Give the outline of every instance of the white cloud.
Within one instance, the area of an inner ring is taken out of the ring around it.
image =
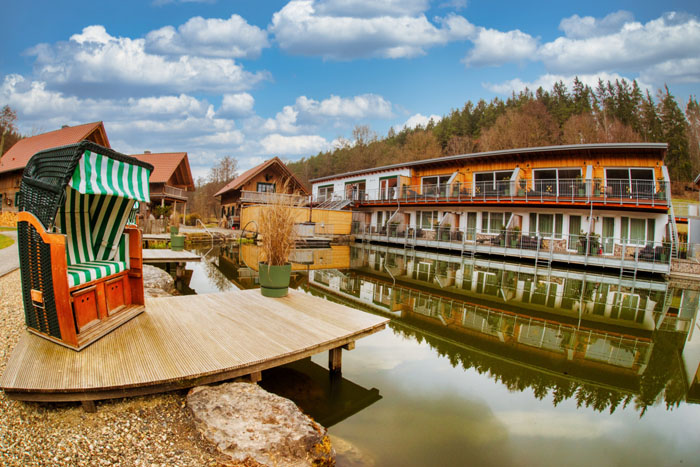
[[[259,56],[263,48],[269,47],[267,32],[254,25],[250,25],[241,16],[233,14],[229,19],[193,17],[176,29],[172,26],[167,26],[150,32],[146,35],[145,50],[149,53],[172,55],[198,55],[228,58],[253,58]]]
[[[515,30],[503,32],[492,29],[479,28],[477,35],[472,40],[475,46],[462,61],[469,66],[494,66],[513,61],[520,61],[535,58],[535,54],[537,50],[537,39],[519,30]]]
[[[321,0],[317,2],[317,11],[320,15],[333,16],[348,16],[364,18],[388,16],[392,17],[407,16],[412,16],[423,12],[429,8],[429,0],[385,0],[381,1],[373,0]]]
[[[182,56],[174,59],[145,52],[145,40],[110,36],[102,25],[84,27],[82,34],[73,35],[69,41],[53,45],[41,44],[31,49],[30,54],[36,56],[35,71],[39,78],[60,89],[66,89],[77,95],[120,92],[132,94],[138,89],[146,91],[156,89],[160,92],[190,92],[195,91],[228,92],[248,89],[267,77],[265,72],[249,73],[231,59]]]
[[[373,94],[364,94],[351,97],[343,97],[332,95],[328,98],[320,101],[303,96],[297,98],[294,105],[287,105],[273,118],[268,118],[262,125],[262,130],[268,133],[297,133],[321,125],[326,125],[330,122],[337,125],[348,122],[371,118],[393,118],[392,104],[381,96]]]
[[[550,90],[556,82],[562,81],[565,85],[570,86],[576,76],[580,81],[595,90],[600,78],[605,82],[613,82],[624,79],[631,83],[634,79],[615,73],[600,72],[602,73],[575,75],[551,74],[545,74],[532,81],[524,81],[518,78],[498,83],[482,83],[483,87],[497,94],[508,95],[513,92],[517,93],[526,89],[534,91],[540,87],[546,90]],[[648,84],[643,81],[637,80],[639,87],[643,90],[647,89],[653,93],[654,87]]]
[[[450,1],[443,2],[439,4],[440,9],[441,8],[452,8],[458,10],[459,10],[463,9],[467,7],[467,0],[448,0]]]
[[[656,64],[644,70],[640,75],[641,80],[657,83],[673,82],[678,83],[696,83],[700,82],[700,58],[696,57],[690,57],[681,59],[671,60]]]
[[[589,16],[581,17],[576,14],[570,17],[564,19],[560,22],[559,29],[563,31],[567,37],[574,39],[579,39],[604,35],[615,33],[619,31],[623,25],[634,20],[632,13],[622,10],[609,14],[603,18],[599,19]]]
[[[405,128],[413,129],[419,126],[422,127],[426,127],[430,120],[432,119],[435,124],[440,121],[442,117],[434,114],[427,116],[418,113],[413,115],[406,120],[403,125],[395,125],[394,128],[397,132],[402,130]]]
[[[391,103],[381,96],[373,94],[364,94],[348,98],[344,98],[334,95],[320,102],[303,96],[297,98],[295,106],[301,112],[314,116],[344,118],[361,119],[373,117],[378,118],[389,118],[393,116]]]
[[[275,118],[266,119],[263,129],[267,132],[276,132],[295,133],[298,129],[296,125],[298,111],[292,106],[284,106],[282,110],[276,114]]]
[[[245,93],[238,93],[234,94],[223,94],[222,103],[217,114],[218,116],[234,118],[250,115],[253,111],[254,103],[255,101],[252,95]]]
[[[309,135],[287,136],[276,134],[271,134],[262,139],[260,143],[265,154],[276,155],[290,155],[313,154],[330,149],[330,145],[326,139],[318,135]]]
[[[627,20],[623,24],[619,24],[616,32],[602,31],[597,35],[586,35],[582,38],[560,37],[542,46],[538,52],[539,57],[550,71],[561,72],[595,72],[603,70],[644,70],[662,63],[700,57],[700,22],[695,18],[671,12],[644,24]],[[569,31],[576,31],[576,34],[595,34],[596,26],[584,33],[569,25]]]
[[[424,54],[426,49],[433,46],[446,44],[450,41],[466,39],[474,31],[474,27],[465,18],[454,15],[436,19],[441,27],[437,27],[422,14],[418,15],[414,13],[420,2],[412,2],[413,7],[401,10],[402,16],[376,16],[368,17],[352,16],[335,4],[344,2],[323,3],[318,4],[312,0],[293,0],[273,15],[272,22],[269,29],[282,49],[293,54],[316,56],[341,60],[365,57],[405,58]],[[333,14],[322,12],[330,10]],[[413,12],[414,17],[406,13]],[[363,2],[366,6],[371,2]]]

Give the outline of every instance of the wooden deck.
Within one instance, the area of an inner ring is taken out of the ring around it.
[[[143,261],[145,264],[164,263],[172,263],[187,262],[200,261],[201,257],[195,253],[185,250],[179,251],[175,251],[168,249],[143,249]]]
[[[27,333],[22,337],[11,355],[0,383],[7,396],[17,400],[40,401],[90,401],[154,393],[195,386],[247,375],[256,375],[261,371],[329,350],[329,362],[339,363],[341,348],[352,349],[356,340],[384,329],[388,320],[293,290],[284,299],[263,298],[258,289],[214,294],[150,299],[146,301],[146,311],[80,352],[60,346],[40,337]]]

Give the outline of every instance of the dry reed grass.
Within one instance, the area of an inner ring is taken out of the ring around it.
[[[297,235],[295,228],[296,218],[294,209],[300,207],[301,203],[299,197],[287,195],[290,185],[290,180],[286,179],[278,193],[270,193],[268,204],[262,207],[260,211],[259,230],[262,234],[261,246],[265,263],[272,266],[283,265],[287,263],[291,252],[294,249]]]

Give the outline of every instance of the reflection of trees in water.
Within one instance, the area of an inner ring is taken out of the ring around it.
[[[201,264],[202,264],[207,277],[212,284],[220,291],[226,291],[234,289],[233,285],[227,277],[219,269],[213,262],[202,260]]]
[[[641,378],[640,385],[640,393],[635,402],[635,406],[643,415],[648,407],[657,402],[663,392],[663,399],[668,410],[678,406],[685,399],[686,391],[681,363],[679,356],[685,342],[685,334],[680,333],[659,331],[654,334],[654,350],[650,358],[648,366]]]
[[[437,351],[438,355],[446,357],[454,368],[460,366],[465,370],[473,369],[480,374],[486,374],[513,392],[522,392],[529,388],[539,401],[551,394],[554,407],[565,400],[574,399],[578,407],[588,407],[600,412],[607,411],[612,414],[619,406],[624,410],[632,401],[642,417],[647,408],[663,398],[669,411],[678,406],[685,398],[685,391],[678,351],[678,341],[683,342],[683,337],[672,333],[655,333],[654,339],[655,347],[646,370],[640,378],[638,391],[609,388],[533,369],[520,364],[467,349],[430,335],[424,334],[420,331],[391,322],[390,327],[399,335],[416,339],[420,343],[425,342]]]

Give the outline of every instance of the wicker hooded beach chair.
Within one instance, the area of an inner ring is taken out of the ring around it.
[[[20,190],[20,211],[18,225],[18,243],[26,326],[31,332],[77,350],[81,349],[98,339],[144,310],[141,243],[140,233],[136,227],[127,223],[137,202],[149,202],[149,177],[153,166],[87,141],[42,151],[32,156],[25,169]]]

